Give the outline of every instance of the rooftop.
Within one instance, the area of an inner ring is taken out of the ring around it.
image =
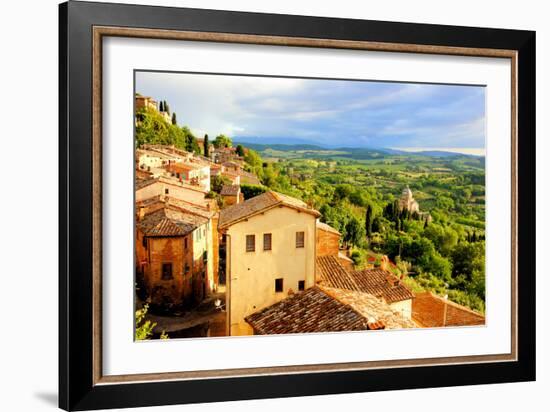
[[[168,165],[167,169],[170,171],[178,172],[183,171],[195,170],[204,168],[206,165],[200,163],[188,162],[182,162],[178,163],[173,163]]]
[[[386,302],[391,303],[411,299],[415,297],[412,291],[405,286],[397,277],[390,272],[377,268],[373,269],[368,269],[360,271],[352,271],[350,274],[354,281],[358,286],[358,291],[369,293],[377,297],[382,297]]]
[[[331,226],[323,222],[318,221],[317,224],[317,229],[323,230],[324,231],[329,232],[340,235],[340,232]]]
[[[209,219],[189,213],[168,206],[148,214],[142,220],[137,222],[137,227],[142,231],[145,236],[154,237],[161,237],[184,236],[190,233],[198,227],[208,222]]]
[[[179,180],[175,178],[163,176],[159,176],[159,177],[147,179],[136,179],[135,188],[136,191],[155,183],[161,183],[179,187],[194,191],[203,193],[207,193],[207,190],[202,187],[197,185],[193,185]]]
[[[327,287],[342,289],[370,294],[376,297],[382,298],[388,303],[396,302],[411,299],[415,296],[397,277],[390,272],[380,269],[369,269],[358,271],[347,271],[337,258],[333,256],[321,256],[317,258],[317,265],[320,284]]]
[[[358,290],[358,286],[348,272],[335,256],[319,256],[317,259],[317,271],[319,276],[319,280],[323,286],[341,289]]]
[[[240,186],[238,185],[224,185],[220,193],[223,196],[238,196],[240,192]]]
[[[418,326],[414,322],[404,317],[399,313],[395,311],[384,301],[368,293],[325,287],[322,289],[328,294],[351,307],[355,310],[363,315],[367,320],[377,322],[383,322],[386,329],[392,329],[413,328]]]
[[[322,332],[352,331],[367,330],[367,319],[354,309],[331,296],[318,287],[314,287],[293,295],[277,303],[244,318],[254,329],[257,334],[317,333]]]
[[[219,228],[222,229],[230,226],[252,216],[280,205],[289,207],[316,216],[320,216],[319,212],[307,206],[307,204],[298,199],[293,198],[273,191],[269,191],[240,203],[229,207],[220,212]]]

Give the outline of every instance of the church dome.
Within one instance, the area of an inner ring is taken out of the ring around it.
[[[408,186],[402,191],[402,197],[405,198],[412,198],[412,192]]]

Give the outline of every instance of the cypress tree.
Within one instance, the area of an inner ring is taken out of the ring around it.
[[[372,234],[372,206],[369,204],[366,209],[365,222],[366,235],[370,238]]]
[[[204,139],[204,155],[205,157],[209,157],[209,141],[208,136],[209,135],[205,134]]]
[[[173,125],[177,125],[177,119],[175,111],[172,115],[172,123]]]
[[[425,230],[428,226],[428,219],[426,216],[424,224],[424,228]]]
[[[160,101],[159,106],[159,111],[162,112],[164,111],[164,108],[163,101]]]

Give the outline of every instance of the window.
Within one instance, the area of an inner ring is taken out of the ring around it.
[[[208,262],[208,252],[205,250],[203,253],[203,262],[206,263]]]
[[[165,194],[169,194],[169,189],[167,188],[165,188]]]
[[[186,236],[184,239],[184,249],[187,249],[188,245],[188,239]]]
[[[172,263],[163,263],[162,266],[162,280],[168,280],[173,279],[172,272]]]
[[[142,244],[145,249],[147,249],[147,238],[144,236],[142,240]]]
[[[300,280],[299,282],[298,280],[298,290],[300,291],[304,291],[305,287],[305,282],[304,280]]]
[[[272,250],[272,234],[270,233],[265,233],[267,234],[263,234],[263,250],[266,251]]]
[[[283,292],[283,278],[278,278],[276,279],[275,280],[275,292]]]
[[[254,252],[255,250],[255,235],[246,235],[246,252]]]
[[[296,232],[296,248],[304,248],[305,240],[305,232],[301,231],[303,232]]]

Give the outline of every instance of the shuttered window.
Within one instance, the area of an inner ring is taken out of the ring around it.
[[[263,250],[266,251],[272,250],[272,235],[271,233],[267,233],[263,235]]]
[[[162,266],[162,279],[164,280],[168,280],[173,279],[172,270],[172,263],[163,263]]]
[[[303,232],[296,232],[296,248],[304,248],[305,242],[305,232],[301,231]]]
[[[254,252],[255,250],[255,235],[246,235],[246,252]]]

